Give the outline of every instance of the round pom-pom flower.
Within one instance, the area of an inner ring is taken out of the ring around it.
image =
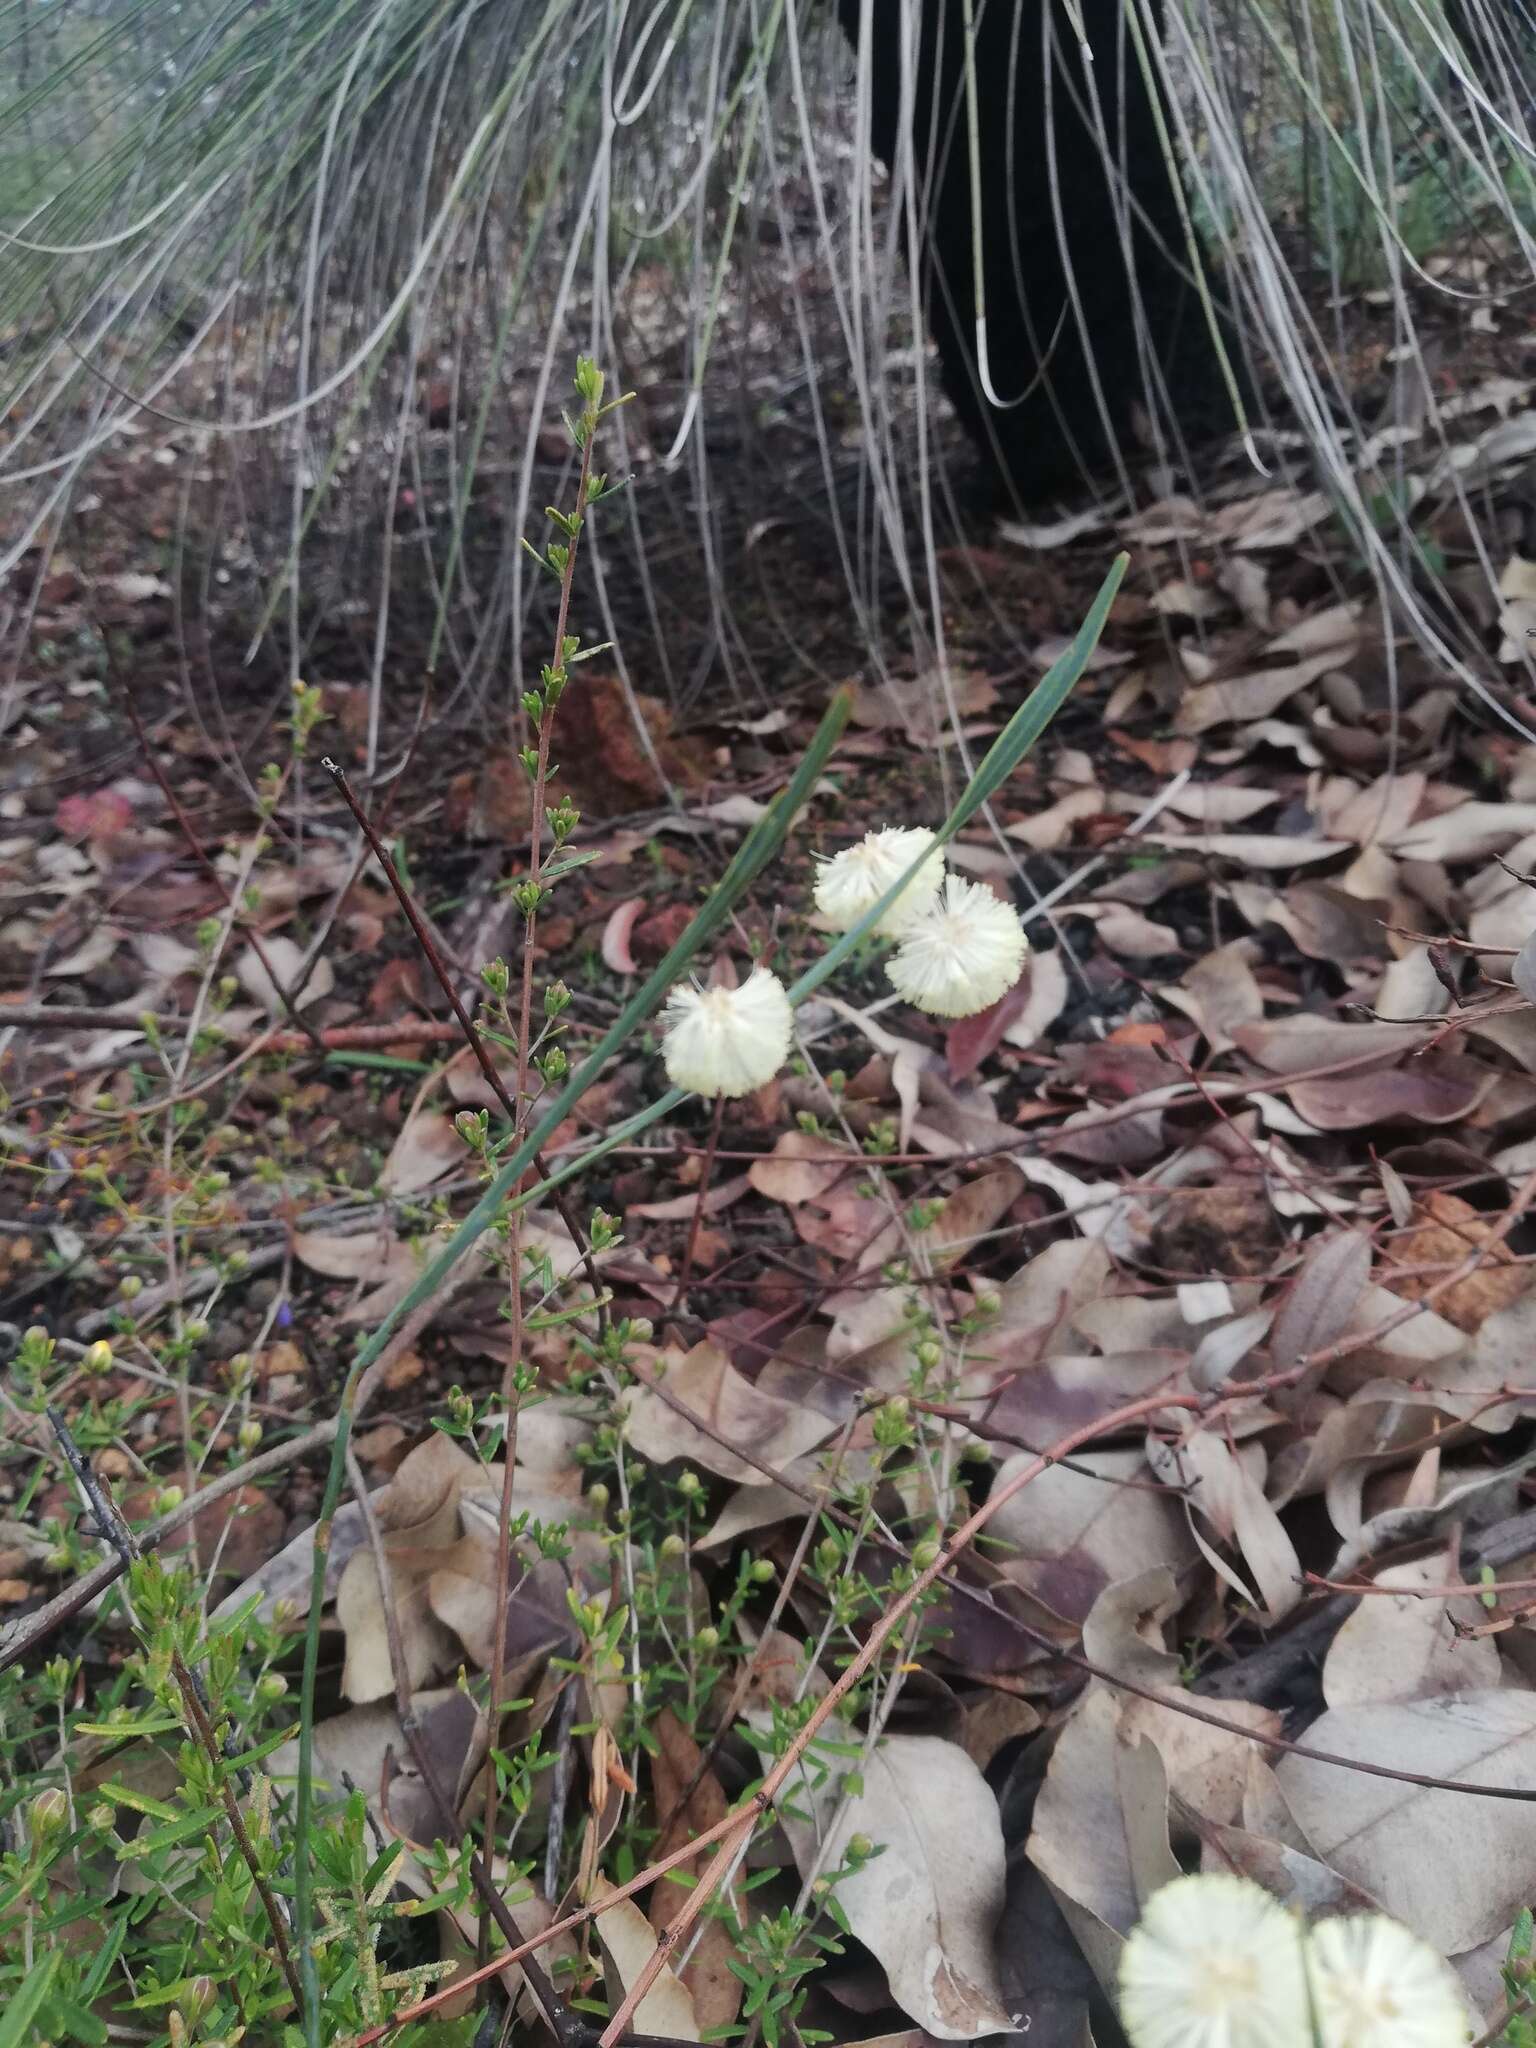
[[[1468,2036],[1467,2010],[1453,1974],[1435,1949],[1395,1921],[1377,1913],[1324,1920],[1312,1930],[1307,1952],[1319,2037],[1324,2048],[1461,2048]]]
[[[1028,946],[1018,913],[984,886],[952,875],[946,879],[941,897],[916,921],[903,930],[899,947],[887,963],[887,975],[900,995],[928,1014],[954,1018],[969,1016],[988,1008],[1016,984]]]
[[[774,1076],[787,1058],[792,1030],[792,1009],[783,985],[773,973],[758,965],[740,986],[702,989],[682,983],[670,991],[662,1017],[666,1032],[663,1053],[666,1070],[674,1085],[706,1097],[739,1097],[755,1091]]]
[[[1301,1926],[1269,1893],[1246,1879],[1216,1874],[1178,1878],[1158,1889],[1125,1944],[1120,1963],[1120,2018],[1134,2048],[1304,2048],[1312,2036]]]
[[[898,937],[934,904],[945,874],[943,850],[933,844],[933,834],[920,828],[884,827],[869,831],[861,841],[821,863],[813,888],[816,908],[838,932],[852,930],[927,847],[933,848],[872,929],[878,935]]]

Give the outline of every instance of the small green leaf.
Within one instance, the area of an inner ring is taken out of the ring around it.
[[[0,2020],[0,2048],[20,2048],[28,2039],[32,2023],[50,1993],[64,1955],[63,1949],[54,1949],[29,1971]]]

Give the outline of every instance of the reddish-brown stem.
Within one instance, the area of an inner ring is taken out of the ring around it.
[[[674,1301],[674,1308],[681,1308],[691,1280],[712,1177],[715,1155],[722,1127],[725,1097],[716,1096],[707,1142],[702,1161],[696,1199]]]
[[[369,816],[351,788],[343,769],[331,757],[322,760],[375,856],[431,970],[451,1008],[459,1031],[473,1054],[481,1072],[515,1130],[522,1128],[519,1112],[478,1030],[466,1011],[433,936]],[[601,1280],[581,1227],[563,1189],[554,1190],[552,1200],[581,1258],[597,1304],[600,1325],[606,1317]],[[534,1168],[542,1180],[550,1178],[542,1154],[534,1153]],[[524,959],[526,971],[532,948],[531,918]],[[535,807],[541,803],[536,791]],[[525,1070],[520,1063],[520,1078]]]

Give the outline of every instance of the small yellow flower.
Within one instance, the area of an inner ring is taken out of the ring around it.
[[[699,989],[685,983],[671,989],[663,1015],[666,1034],[663,1052],[666,1071],[674,1085],[706,1097],[740,1097],[764,1085],[782,1066],[789,1051],[793,1013],[782,983],[768,970],[758,965],[740,987]]]
[[[1382,1915],[1366,1914],[1324,1921],[1313,1929],[1307,1950],[1321,2048],[1462,2048],[1469,2034],[1467,2010],[1453,1974],[1435,1949],[1404,1927]]]
[[[900,995],[928,1014],[957,1018],[976,1014],[999,1000],[1018,980],[1027,948],[1023,928],[1017,912],[984,886],[951,875],[945,882],[942,896],[921,918],[902,930],[900,947],[887,963],[887,975]]]
[[[1307,2048],[1311,2033],[1301,1925],[1260,1886],[1235,1876],[1217,1875],[1178,1878],[1157,1891],[1126,1942],[1120,1964],[1120,2017],[1133,2048]]]
[[[861,842],[822,862],[813,888],[816,907],[837,932],[851,931],[927,848],[933,848],[873,928],[878,935],[897,936],[934,904],[945,874],[943,851],[933,844],[933,834],[920,828],[884,827],[868,832]]]

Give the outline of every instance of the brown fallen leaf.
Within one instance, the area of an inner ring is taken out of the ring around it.
[[[900,1735],[886,1736],[858,1766],[863,1789],[844,1799],[840,1787],[855,1759],[824,1753],[814,1765],[790,1776],[778,1815],[803,1879],[838,1865],[852,1836],[862,1834],[885,1850],[839,1884],[837,1897],[849,1927],[885,1969],[893,2002],[939,2040],[970,2040],[978,2034],[1017,2030],[1002,2003],[993,1940],[1005,1893],[1005,1850],[995,1796],[964,1749],[933,1737]],[[828,1733],[838,1742],[863,1747],[852,1724],[834,1721]],[[771,1732],[771,1718],[759,1707],[745,1717],[759,1736]]]
[[[1274,1766],[1284,1797],[1319,1857],[1381,1901],[1382,1908],[1449,1955],[1470,1949],[1505,1927],[1536,1890],[1536,1837],[1525,1805],[1507,1799],[1470,1801],[1464,1796],[1359,1774],[1290,1754]],[[1350,1706],[1328,1711],[1308,1730],[1308,1745],[1336,1754],[1462,1781],[1536,1790],[1536,1692],[1512,1687],[1471,1689],[1414,1701]]]
[[[736,1482],[761,1483],[763,1463],[777,1471],[833,1434],[835,1423],[825,1415],[762,1390],[740,1373],[720,1346],[706,1340],[682,1357],[672,1356],[663,1381],[670,1395],[709,1424],[714,1434],[706,1434],[644,1384],[627,1389],[625,1434],[637,1453],[659,1464],[682,1459]],[[739,1445],[751,1450],[758,1463],[750,1464],[729,1446]]]
[[[652,1793],[658,1820],[675,1813],[673,1823],[651,1846],[652,1861],[661,1859],[722,1820],[730,1805],[713,1770],[700,1770],[703,1753],[670,1708],[663,1708],[650,1725],[656,1744],[649,1752]],[[705,1919],[691,1958],[680,1974],[692,1999],[695,2016],[702,2030],[727,2027],[735,2023],[745,1991],[744,1981],[728,1967],[736,1946],[726,1926],[719,1919]],[[653,1888],[647,1917],[659,1937],[685,1902],[690,1887],[682,1881],[662,1880]],[[701,1851],[699,1858],[678,1866],[681,1878],[696,1877],[709,1852]],[[732,1899],[741,1911],[738,1887]]]
[[[464,1141],[443,1111],[419,1106],[403,1125],[379,1174],[379,1187],[398,1195],[418,1192],[465,1164],[470,1155]]]
[[[614,1886],[602,1876],[595,1877],[590,1890],[591,1903],[608,1902],[594,1924],[608,1968],[610,2009],[615,2011],[657,1949],[658,1937],[637,1905],[630,1899],[613,1899]],[[640,2032],[695,2042],[701,2040],[701,2024],[688,1988],[669,1965],[664,1965],[634,2012],[634,2027]]]

